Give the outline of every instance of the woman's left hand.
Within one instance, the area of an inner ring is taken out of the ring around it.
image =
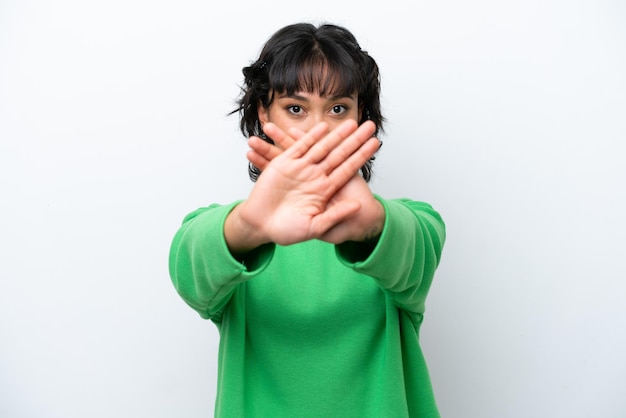
[[[356,212],[335,225],[323,234],[317,238],[324,241],[337,244],[347,241],[370,241],[378,237],[382,230],[384,223],[385,214],[383,206],[373,195],[368,185],[357,171],[352,178],[335,193],[327,203],[327,210],[346,201],[359,201],[360,209]],[[251,149],[248,153],[248,159],[263,171],[270,163],[276,157],[305,135],[303,131],[293,128],[287,133],[272,124],[268,124],[265,133],[272,138],[277,145],[273,145],[257,137],[252,137],[249,142]]]

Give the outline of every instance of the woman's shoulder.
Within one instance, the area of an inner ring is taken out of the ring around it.
[[[197,217],[207,213],[226,212],[230,212],[240,201],[240,200],[226,204],[220,203],[212,203],[207,206],[200,207],[188,213],[183,220],[183,224]]]

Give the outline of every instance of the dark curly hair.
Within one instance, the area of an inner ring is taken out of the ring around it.
[[[322,96],[347,96],[357,93],[362,117],[359,124],[369,119],[375,123],[376,127],[375,135],[382,131],[384,119],[381,112],[380,99],[380,73],[375,61],[367,52],[362,50],[353,34],[343,27],[330,24],[322,24],[318,26],[308,23],[296,23],[282,28],[273,34],[265,44],[257,60],[249,66],[243,68],[244,82],[240,96],[237,101],[237,108],[230,113],[240,113],[240,129],[246,139],[253,135],[261,137],[272,144],[272,141],[263,134],[258,114],[258,104],[268,108],[274,100],[274,93],[291,95],[299,91],[315,92]],[[367,181],[371,179],[374,156],[361,169],[362,176]],[[252,181],[256,181],[261,171],[250,163],[249,174]]]

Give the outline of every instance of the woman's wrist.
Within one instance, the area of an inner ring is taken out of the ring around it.
[[[362,238],[358,241],[365,242],[376,242],[382,233],[384,227],[385,219],[385,210],[381,202],[374,198],[374,202],[371,206],[371,213],[370,215],[371,221],[365,229]]]
[[[244,254],[266,243],[258,233],[258,229],[244,220],[241,215],[241,209],[245,202],[243,202],[233,208],[226,219],[224,225],[224,237],[227,245],[232,254]]]

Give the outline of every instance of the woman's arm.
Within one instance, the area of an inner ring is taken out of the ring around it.
[[[175,288],[184,301],[204,318],[215,319],[221,312],[238,284],[251,278],[268,264],[273,254],[274,244],[262,245],[240,257],[235,257],[231,252],[224,237],[224,225],[226,217],[240,202],[225,206],[215,205],[200,209],[188,215],[174,237],[170,248],[169,263],[170,276]]]
[[[406,199],[385,200],[378,198],[386,210],[385,226],[374,247],[365,243],[346,242],[337,246],[337,254],[342,262],[355,270],[374,278],[382,288],[388,293],[399,308],[416,313],[423,313],[426,296],[440,261],[446,235],[445,225],[440,215],[429,204]]]

